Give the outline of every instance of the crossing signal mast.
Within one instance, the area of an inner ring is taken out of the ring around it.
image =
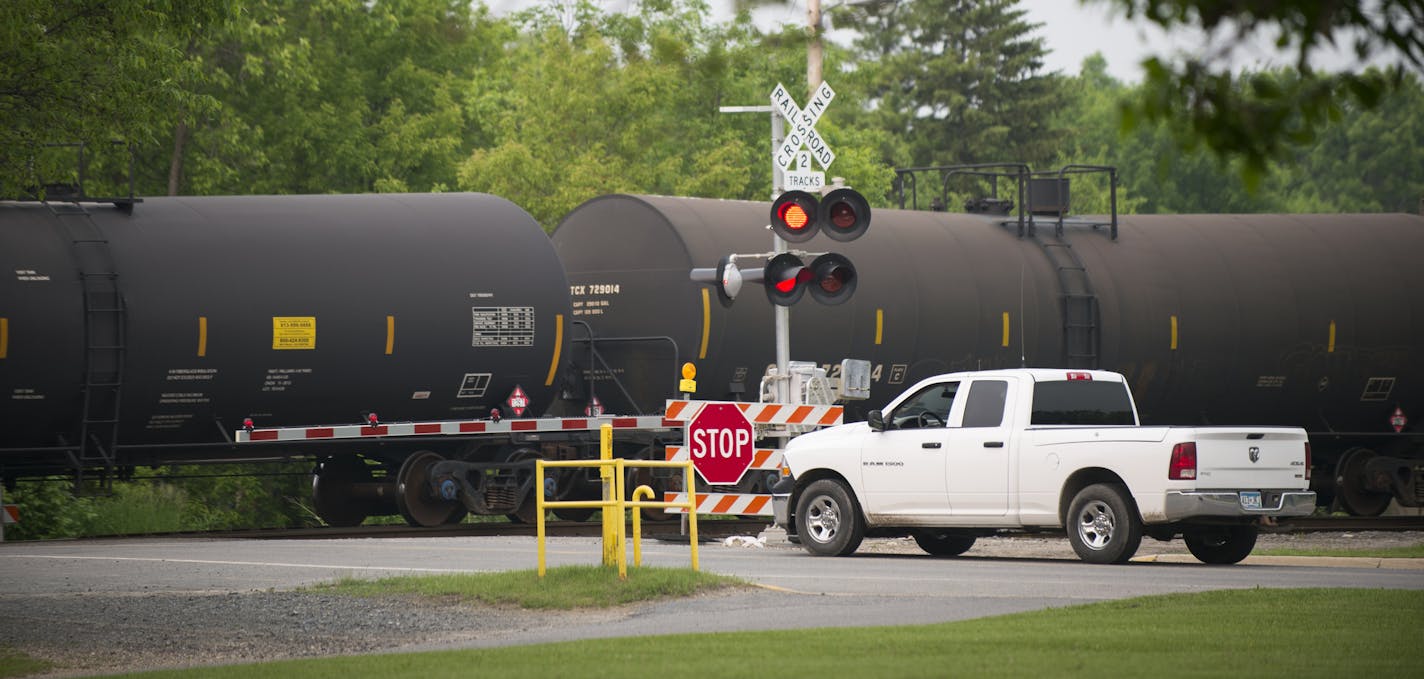
[[[869,228],[872,210],[863,195],[848,187],[836,187],[819,198],[808,190],[824,189],[824,173],[836,156],[814,127],[835,94],[828,84],[820,82],[805,109],[799,107],[781,83],[770,94],[771,106],[723,107],[721,112],[771,112],[774,197],[770,212],[770,227],[774,233],[772,252],[752,254],[731,254],[723,257],[715,268],[692,269],[691,280],[716,287],[720,303],[729,308],[747,283],[761,283],[775,313],[777,373],[774,377],[777,402],[792,403],[789,370],[789,308],[809,292],[814,301],[827,305],[841,305],[853,295],[859,278],[853,263],[844,255],[830,252],[816,253],[791,249],[788,244],[806,243],[820,233],[837,242],[849,242],[862,236]],[[766,259],[763,268],[743,270],[737,260]],[[812,160],[821,166],[822,171],[812,171]]]

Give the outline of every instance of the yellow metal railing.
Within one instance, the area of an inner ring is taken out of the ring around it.
[[[542,578],[546,572],[546,514],[549,509],[570,508],[596,508],[603,511],[603,565],[610,566],[617,562],[620,578],[627,576],[626,523],[624,518],[629,509],[633,510],[634,564],[641,566],[641,535],[640,510],[644,508],[678,508],[687,510],[692,570],[699,570],[695,494],[688,492],[688,500],[683,502],[640,500],[640,496],[654,497],[654,491],[647,486],[640,486],[634,491],[632,500],[625,500],[626,469],[631,468],[682,468],[684,472],[684,488],[694,488],[693,468],[690,461],[630,460],[612,458],[612,426],[604,423],[600,431],[601,454],[599,460],[536,461],[536,475],[534,489],[537,500],[538,574]],[[543,494],[545,469],[551,467],[590,467],[599,466],[603,485],[603,500],[573,501],[546,501]]]

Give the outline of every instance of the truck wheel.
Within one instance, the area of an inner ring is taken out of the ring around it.
[[[1126,487],[1120,484],[1093,484],[1079,491],[1070,504],[1066,522],[1067,533],[1073,549],[1082,560],[1092,563],[1125,563],[1134,555],[1140,545],[1143,528]]]
[[[859,510],[845,484],[828,478],[812,482],[802,494],[797,504],[796,518],[797,532],[801,539],[801,544],[812,554],[820,556],[843,556],[852,554],[858,547],[864,537],[865,527]]]
[[[950,531],[930,530],[912,532],[915,542],[928,554],[936,556],[958,556],[969,550],[976,541],[976,536]]]
[[[1253,549],[1257,540],[1258,528],[1254,525],[1239,525],[1235,526],[1215,526],[1191,530],[1183,534],[1183,539],[1190,552],[1203,563],[1223,565],[1238,563],[1249,555]]]

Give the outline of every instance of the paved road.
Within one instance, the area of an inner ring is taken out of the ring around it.
[[[770,588],[732,596],[717,596],[653,605],[620,620],[594,619],[542,630],[523,630],[516,641],[524,643],[616,635],[848,625],[914,624],[947,621],[1150,594],[1258,587],[1351,587],[1424,589],[1424,570],[1249,563],[1226,567],[1157,562],[1102,567],[1065,559],[969,557],[941,560],[922,555],[870,554],[846,558],[814,558],[793,547],[757,549],[709,544],[699,548],[703,570],[738,576]],[[344,576],[376,577],[400,574],[501,571],[536,567],[536,541],[528,536],[365,540],[244,540],[137,539],[0,544],[0,590],[8,596],[96,593],[233,592],[291,588]],[[602,550],[596,538],[553,538],[548,545],[548,565],[597,564]],[[644,548],[645,564],[678,567],[690,563],[687,545],[650,541]],[[493,637],[467,646],[508,644],[511,638]]]

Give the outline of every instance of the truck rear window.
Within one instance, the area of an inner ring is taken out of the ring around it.
[[[1125,383],[1095,380],[1037,382],[1034,390],[1031,425],[1135,425],[1133,412]]]

